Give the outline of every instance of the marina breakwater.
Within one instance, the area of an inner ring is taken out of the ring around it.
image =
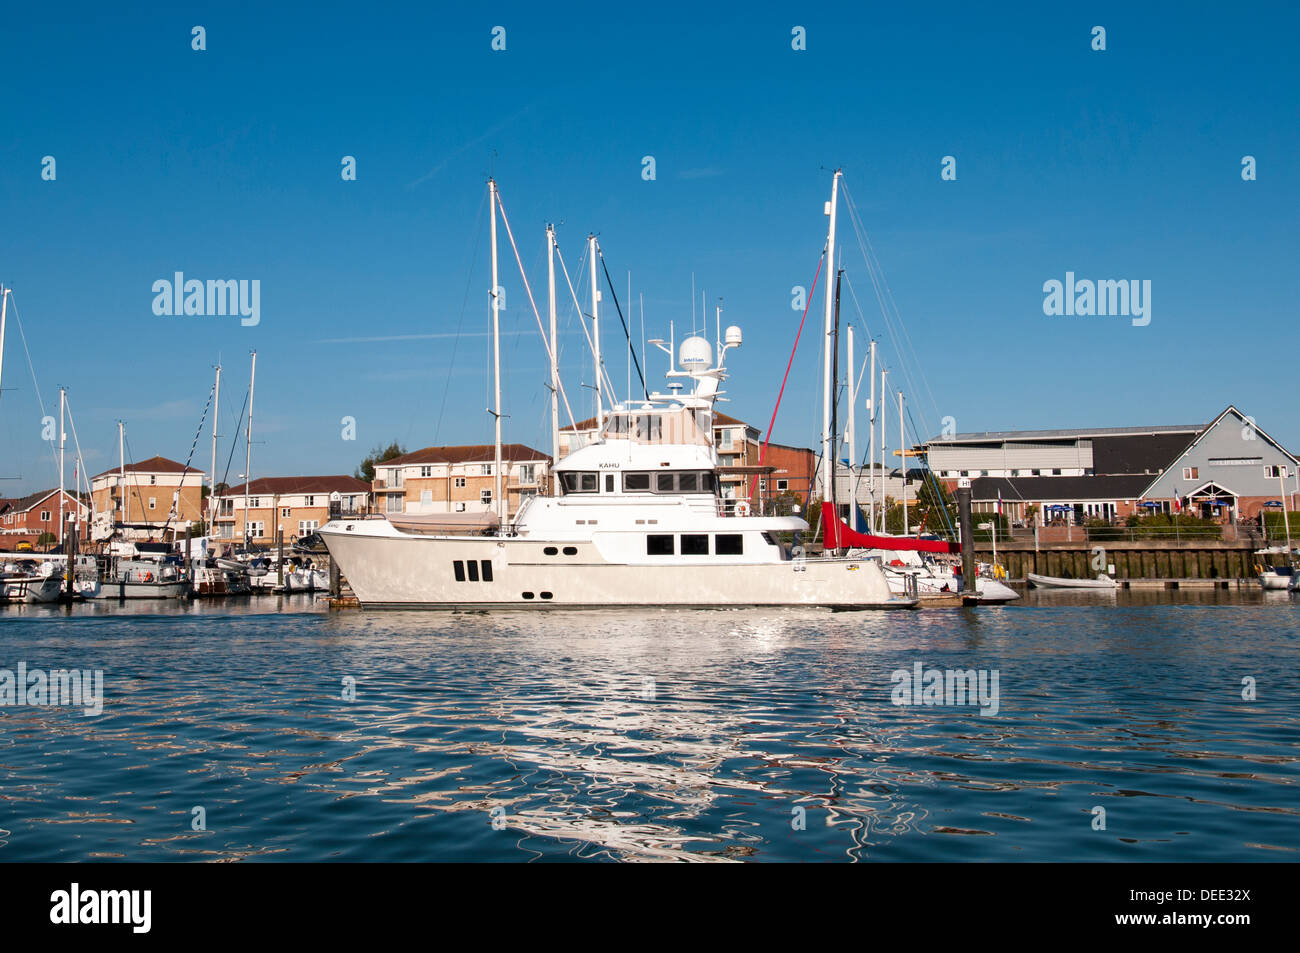
[[[1228,583],[1239,580],[1255,581],[1256,567],[1269,559],[1255,554],[1254,547],[1246,543],[1211,540],[1174,541],[1170,540],[1148,540],[1101,542],[1034,542],[1030,540],[1010,540],[997,543],[997,561],[1005,567],[1010,579],[1023,580],[1028,573],[1076,578],[1095,578],[1099,572],[1107,572],[1119,580],[1191,580]],[[975,551],[979,561],[991,561],[994,547],[987,542],[976,542]]]

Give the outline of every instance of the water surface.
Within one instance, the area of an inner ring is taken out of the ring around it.
[[[12,607],[0,610],[0,667],[103,669],[106,703],[96,718],[68,708],[0,707],[0,860],[663,860],[904,861],[927,860],[1296,860],[1300,842],[1300,677],[1296,674],[1300,605],[1285,596],[1213,591],[1036,594],[1011,607],[895,613],[758,612],[330,613],[308,597],[265,597],[181,606]],[[891,703],[891,673],[926,668],[997,671],[1000,710],[986,717],[974,706],[898,706]],[[1255,679],[1255,700],[1242,699],[1244,678]],[[203,809],[206,830],[193,830],[196,806]]]

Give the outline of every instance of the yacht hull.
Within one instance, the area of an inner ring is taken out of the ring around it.
[[[774,562],[725,563],[720,561],[648,565],[606,561],[592,541],[559,541],[514,537],[437,537],[348,531],[345,525],[329,524],[319,531],[361,605],[368,608],[482,609],[487,608],[646,608],[821,607],[838,609],[914,608],[917,599],[895,596],[878,564],[865,560],[815,558]],[[546,555],[547,548],[573,550],[571,555]]]

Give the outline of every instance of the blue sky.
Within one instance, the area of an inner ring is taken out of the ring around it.
[[[1233,402],[1290,447],[1300,447],[1300,428],[1286,386],[1295,327],[1300,106],[1294,75],[1299,14],[1283,5],[1098,4],[1054,5],[745,5],[743,16],[663,3],[647,7],[498,5],[482,12],[346,5],[171,5],[158,11],[23,5],[6,10],[0,42],[0,280],[12,288],[47,413],[65,384],[90,472],[117,464],[116,419],[125,418],[131,457],[187,458],[219,356],[226,368],[221,429],[230,435],[247,386],[249,349],[258,349],[253,475],[350,472],[371,445],[490,442],[485,177],[494,168],[528,274],[544,308],[544,223],[555,220],[569,267],[576,270],[588,230],[598,232],[620,295],[644,296],[648,337],[691,325],[691,284],[745,331],[746,345],[731,356],[728,412],[766,427],[798,323],[790,288],[810,284],[824,238],[830,167],[841,166],[913,347],[895,354],[848,221],[839,230],[844,265],[864,315],[846,303],[843,318],[878,335],[897,384],[907,363],[914,392],[906,397],[922,437],[937,433],[950,415],[960,431],[1203,422]],[[545,356],[503,235],[506,439],[549,449]],[[0,496],[51,485],[57,475],[41,437],[39,402],[12,319],[0,403]],[[1045,317],[1042,284],[1066,275],[1152,281],[1151,324],[1136,328],[1124,317]],[[260,279],[261,319],[155,316],[152,283],[179,270],[188,277]],[[814,446],[819,428],[818,294],[773,439]],[[563,373],[576,414],[591,408],[589,361],[571,308],[563,308]],[[626,381],[624,341],[607,295],[602,339],[612,379]],[[663,356],[651,350],[650,380],[662,386]],[[341,180],[342,156],[357,158],[357,181]],[[957,180],[940,180],[942,156],[956,157]],[[1258,180],[1242,181],[1242,156],[1256,157]],[[191,50],[192,26],[205,26],[207,50]],[[807,50],[791,50],[793,26],[807,28]],[[1106,51],[1091,50],[1093,26],[1106,27]],[[495,25],[506,27],[506,51],[490,49]],[[342,440],[342,417],[356,418],[356,441]],[[655,156],[656,180],[641,179],[644,155]],[[45,155],[56,157],[56,180],[40,177]],[[210,461],[206,427],[194,461]]]

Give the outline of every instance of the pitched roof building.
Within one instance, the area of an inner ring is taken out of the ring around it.
[[[496,483],[495,464],[495,446],[490,444],[423,448],[375,464],[375,478],[372,485],[376,508],[382,512],[415,514],[492,511]],[[512,443],[502,445],[502,484],[509,516],[515,514],[525,498],[547,492],[551,462],[549,455],[522,444]]]

